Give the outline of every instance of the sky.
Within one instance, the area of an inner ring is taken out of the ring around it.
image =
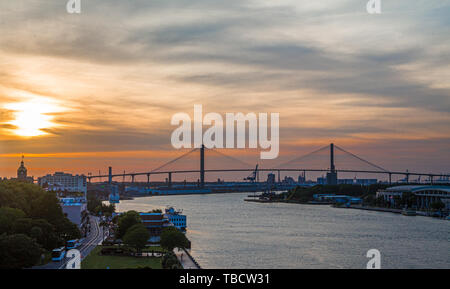
[[[365,0],[277,0],[158,0],[81,0],[81,14],[66,13],[66,1],[0,0],[0,177],[14,177],[23,153],[30,175],[39,176],[56,171],[83,173],[105,171],[109,165],[116,171],[149,171],[183,152],[171,147],[171,117],[177,112],[192,114],[194,104],[202,104],[204,112],[231,113],[280,113],[280,157],[265,166],[292,159],[332,142],[387,169],[442,173],[450,170],[450,0],[382,1],[382,14],[367,14]],[[252,150],[235,150],[228,152],[253,164],[262,162]]]

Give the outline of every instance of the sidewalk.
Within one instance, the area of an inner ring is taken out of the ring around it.
[[[180,262],[182,265],[184,269],[200,269],[195,263],[192,259],[184,250],[180,250],[177,248],[176,247],[173,251],[177,258]]]

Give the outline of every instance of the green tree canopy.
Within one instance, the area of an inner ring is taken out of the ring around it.
[[[71,222],[68,218],[64,217],[64,218],[58,220],[55,225],[58,236],[63,243],[64,243],[68,240],[81,238],[81,233],[77,225]]]
[[[141,219],[139,213],[135,211],[129,211],[119,216],[118,223],[118,237],[122,239],[125,235],[128,229],[134,225],[137,224],[141,223]]]
[[[138,252],[142,250],[145,246],[150,236],[150,234],[146,228],[142,223],[138,223],[140,224],[136,224],[129,228],[123,238],[124,243],[136,249]]]
[[[35,254],[40,256],[42,247],[49,251],[58,246],[64,244],[66,240],[70,239],[81,238],[81,233],[77,226],[68,220],[64,215],[59,201],[54,192],[47,192],[37,185],[17,181],[7,180],[2,180],[0,183],[0,235],[4,234],[0,248],[0,255],[15,261],[10,266],[4,265],[8,268],[13,268],[26,267],[28,263],[23,263],[26,265],[17,265],[19,261],[28,260],[26,254],[32,255]],[[23,252],[12,245],[14,240],[18,240],[17,244],[23,244]],[[35,252],[30,252],[35,249]]]
[[[7,207],[19,209],[25,212],[26,215],[30,215],[32,207],[34,203],[45,191],[38,186],[34,184],[27,183],[10,180],[4,180],[0,182],[0,207]]]
[[[22,234],[29,235],[32,227],[33,227],[33,219],[29,218],[21,218],[16,220],[15,220],[12,226],[12,230],[14,234]]]
[[[12,226],[14,222],[18,219],[25,218],[25,214],[22,210],[13,208],[5,207],[0,207],[0,235],[4,233],[11,233],[12,231]]]
[[[43,235],[43,230],[39,227],[35,226],[31,228],[30,233],[30,237],[31,237],[37,241],[42,239]]]
[[[45,192],[39,196],[39,197],[33,204],[32,212],[29,216],[36,219],[46,219],[49,223],[54,224],[60,220],[64,218],[64,215],[61,207],[59,201],[54,193],[49,192]]]
[[[91,195],[90,195],[87,200],[87,207],[88,211],[94,214],[96,214],[96,208],[102,205],[102,204],[101,200],[96,197],[97,196]]]
[[[189,242],[185,235],[180,231],[174,227],[169,227],[165,229],[164,229],[161,235],[160,246],[170,251],[171,251],[175,248],[186,248],[189,246]]]
[[[0,236],[0,269],[16,269],[27,268],[32,266],[36,264],[39,260],[41,253],[41,249],[37,243],[31,238],[23,234],[18,234],[8,235],[4,234]]]

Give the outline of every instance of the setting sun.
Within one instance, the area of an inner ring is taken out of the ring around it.
[[[13,131],[14,134],[25,137],[30,137],[48,134],[45,130],[52,127],[59,126],[51,120],[55,117],[50,114],[61,111],[61,110],[57,105],[52,103],[48,100],[43,98],[37,98],[22,102],[5,104],[5,108],[13,112],[14,120],[6,123],[14,126]]]

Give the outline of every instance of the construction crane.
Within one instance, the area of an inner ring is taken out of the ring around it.
[[[258,164],[257,164],[255,169],[252,173],[252,174],[245,178],[243,179],[246,180],[247,180],[253,183],[253,182],[258,181],[259,181],[258,166]]]

